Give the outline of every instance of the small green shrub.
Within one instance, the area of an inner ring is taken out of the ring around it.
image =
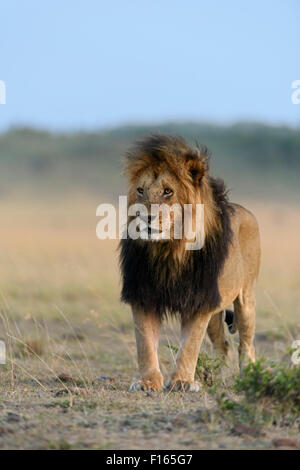
[[[300,367],[291,367],[276,363],[267,364],[264,359],[250,364],[244,369],[242,377],[236,379],[235,390],[238,393],[244,393],[246,400],[253,403],[262,400],[266,400],[277,408],[283,413],[290,412],[298,414],[300,411]]]
[[[198,357],[196,368],[196,375],[202,382],[211,387],[220,383],[222,381],[218,375],[222,367],[226,365],[223,356],[211,357],[206,353],[200,353]]]

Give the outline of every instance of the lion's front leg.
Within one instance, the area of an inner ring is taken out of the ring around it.
[[[152,390],[156,391],[163,389],[163,378],[159,368],[158,355],[158,346],[161,321],[155,314],[147,313],[139,309],[133,308],[133,315],[135,330],[137,349],[137,353],[140,378],[138,381],[132,383],[130,390]]]
[[[200,384],[194,380],[196,366],[199,352],[211,315],[212,314],[198,314],[191,319],[182,322],[180,348],[177,355],[175,371],[173,373],[170,381],[168,385],[168,389],[175,391],[183,390],[188,391],[200,391]]]

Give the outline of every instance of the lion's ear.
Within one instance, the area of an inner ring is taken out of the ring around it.
[[[208,170],[208,162],[206,156],[198,155],[197,156],[193,155],[191,157],[187,156],[186,163],[189,175],[191,178],[195,186],[199,186],[203,177]]]

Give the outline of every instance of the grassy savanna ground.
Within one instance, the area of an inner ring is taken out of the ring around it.
[[[117,257],[117,241],[98,241],[95,234],[96,221],[95,210],[100,201],[89,197],[76,198],[66,197],[62,199],[38,201],[19,199],[1,202],[0,295],[1,318],[0,338],[6,341],[8,356],[7,364],[0,366],[0,448],[29,448],[58,449],[81,448],[105,449],[168,448],[192,449],[203,448],[268,448],[294,446],[299,430],[295,421],[272,415],[271,410],[268,418],[259,412],[259,407],[245,415],[231,412],[222,400],[221,393],[238,402],[241,397],[232,391],[230,377],[223,386],[217,379],[213,394],[206,386],[201,393],[133,393],[128,391],[131,380],[137,375],[134,336],[129,308],[119,302],[120,284]],[[263,253],[262,267],[258,289],[258,301],[256,345],[258,356],[279,361],[286,360],[288,347],[300,334],[300,254],[299,249],[300,215],[298,207],[284,204],[248,203],[248,207],[257,214],[261,229]],[[161,366],[165,377],[170,372],[174,360],[172,351],[167,344],[178,345],[178,325],[174,323],[164,326],[160,350]],[[234,353],[226,377],[237,373],[236,335],[229,338]],[[202,349],[212,355],[211,346],[207,338]],[[291,438],[291,442],[279,442],[279,438]],[[268,404],[262,404],[262,410],[266,411]]]

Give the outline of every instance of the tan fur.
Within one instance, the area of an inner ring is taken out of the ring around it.
[[[233,240],[229,249],[229,253],[219,279],[219,288],[221,300],[217,308],[209,312],[200,312],[181,324],[181,341],[175,367],[168,385],[170,389],[198,390],[199,386],[194,380],[195,368],[202,341],[206,331],[218,352],[227,355],[228,347],[225,335],[222,311],[234,302],[235,322],[234,329],[238,330],[240,338],[239,354],[241,368],[245,360],[256,360],[253,343],[255,324],[255,285],[258,274],[260,261],[260,247],[258,226],[254,216],[242,206],[234,204],[235,212],[231,214],[231,225],[233,233]],[[156,164],[146,154],[127,163],[127,174],[130,182],[129,197],[129,205],[139,201],[146,205],[162,203],[161,189],[165,186],[174,187],[174,198],[166,203],[172,204],[176,202],[180,204],[201,202],[205,204],[205,233],[212,235],[219,230],[219,221],[210,186],[206,160],[199,155],[198,161],[185,161],[180,165],[175,161],[169,145],[164,151],[170,153],[170,158]],[[133,308],[140,377],[138,381],[132,384],[131,390],[159,390],[164,386],[159,366],[157,351],[160,327],[160,319],[155,315],[137,308]],[[166,251],[171,249],[174,258],[178,260],[179,269],[185,255],[185,239],[181,240],[174,240],[172,244],[161,242],[152,243],[153,257],[166,257]],[[190,171],[193,165],[197,165],[196,170],[201,178],[201,184],[198,189],[190,175]],[[138,197],[136,191],[138,185],[146,188],[144,197]],[[200,152],[197,148],[194,152]],[[178,151],[177,147],[173,152]]]
[[[241,371],[245,361],[255,361],[255,352],[253,343],[255,327],[255,309],[256,305],[255,286],[260,264],[260,247],[258,226],[254,216],[242,206],[234,205],[236,210],[232,218],[232,225],[234,237],[230,252],[219,281],[219,287],[222,299],[217,309],[204,316],[200,314],[189,321],[187,325],[183,325],[181,347],[178,355],[176,369],[171,378],[169,386],[178,388],[178,381],[193,384],[196,362],[206,328],[215,348],[226,356],[228,352],[228,346],[225,338],[224,323],[220,321],[220,313],[233,302],[236,323],[235,327],[239,332],[240,340],[239,351]],[[207,325],[207,316],[210,320]]]

